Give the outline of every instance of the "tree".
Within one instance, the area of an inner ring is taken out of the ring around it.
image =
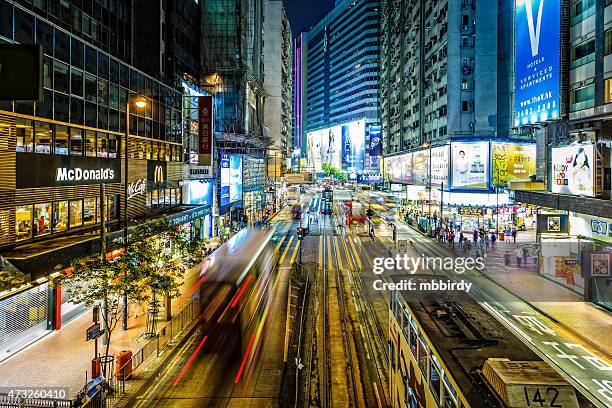
[[[322,169],[326,177],[330,177],[335,179],[339,181],[345,181],[346,179],[346,175],[339,169],[332,165],[328,163],[324,163],[322,166]]]
[[[81,302],[90,307],[99,306],[102,310],[101,317],[106,334],[105,361],[108,361],[112,335],[122,315],[123,308],[128,307],[121,300],[126,293],[132,301],[143,300],[143,288],[137,277],[132,274],[130,269],[124,267],[122,257],[110,260],[99,257],[88,257],[79,259],[72,264],[72,272],[71,280],[73,284],[68,287],[68,292],[75,302]]]
[[[128,244],[122,257],[126,268],[130,270],[130,274],[138,277],[139,282],[149,293],[149,315],[147,323],[147,333],[150,337],[155,335],[157,314],[159,310],[159,302],[156,296],[161,293],[166,296],[166,307],[169,313],[171,299],[179,296],[183,278],[187,265],[181,261],[180,255],[184,252],[186,248],[191,248],[188,244],[189,239],[175,226],[166,217],[137,227],[133,231],[128,240]]]

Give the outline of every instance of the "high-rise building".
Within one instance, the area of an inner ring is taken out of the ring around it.
[[[608,2],[587,1],[567,2],[557,0],[544,3],[540,18],[533,3],[525,2],[517,6],[514,29],[516,40],[516,82],[515,124],[519,132],[534,135],[538,140],[538,157],[540,165],[538,180],[542,182],[543,190],[524,189],[515,191],[515,201],[539,207],[537,228],[538,240],[542,246],[540,274],[582,295],[585,299],[608,309],[612,308],[612,294],[609,283],[610,246],[612,242],[611,159],[612,137],[610,123],[612,107],[612,8]],[[530,38],[529,31],[530,19],[547,28],[538,38]],[[533,66],[544,60],[545,77],[533,74]],[[599,255],[608,265],[606,272],[595,267]],[[568,267],[573,262],[583,267]]]
[[[511,114],[509,92],[511,83],[502,79],[510,73],[512,40],[505,32],[499,37],[500,28],[508,29],[508,25],[501,26],[504,17],[513,17],[501,12],[502,8],[511,6],[499,5],[495,2],[474,0],[383,0],[381,4],[381,117],[385,154],[390,155],[417,148],[424,143],[439,144],[452,137],[482,137],[509,136]]]
[[[272,146],[268,153],[268,178],[279,179],[287,170],[287,159],[291,157],[292,111],[293,84],[292,79],[292,36],[291,31],[282,0],[267,0],[265,7],[264,42],[264,85],[266,92],[264,120],[266,125],[269,129]]]
[[[306,34],[302,33],[294,39],[293,48],[293,84],[294,88],[293,97],[293,139],[292,144],[293,148],[292,163],[293,170],[297,171],[300,167],[301,150],[305,144],[304,138],[305,136],[303,125],[304,125],[306,100],[305,102],[306,74],[306,53],[307,47]]]
[[[355,123],[354,130],[344,131],[357,146],[347,145],[349,151],[355,147],[361,151],[347,154],[358,159],[348,161],[359,163],[342,167],[350,174],[365,171],[378,171],[378,160],[369,160],[369,130],[371,125],[379,125],[378,88],[379,62],[379,2],[372,0],[344,0],[336,2],[334,8],[318,23],[302,36],[302,49],[305,54],[306,65],[301,67],[306,73],[306,79],[301,90],[306,102],[302,115],[301,125],[305,133],[322,131],[321,135],[312,133],[306,147],[302,152],[302,157],[311,157],[307,166],[320,172],[319,160],[313,160],[313,151],[328,143],[340,143],[342,137],[340,127],[336,136],[331,127]],[[320,152],[316,152],[314,156],[318,157]]]
[[[264,158],[270,144],[269,133],[264,121],[264,104],[266,93],[264,84],[263,36],[265,0],[200,0],[201,12],[201,28],[202,88],[213,97],[213,112],[216,154],[222,166],[240,166],[233,170],[237,178],[239,170],[241,183],[243,166],[250,161],[243,155],[256,159]],[[257,165],[252,170],[256,173],[244,178],[245,184],[240,186],[240,198],[230,199],[223,189],[222,171],[218,172],[221,185],[218,197],[219,205],[219,229],[225,228],[244,219],[241,215],[256,214],[256,217],[247,217],[250,222],[262,216],[264,205],[264,192],[259,181],[265,179],[265,167]]]
[[[62,296],[60,285],[53,285],[49,279],[59,265],[68,265],[75,257],[100,251],[101,214],[105,215],[108,249],[122,238],[126,227],[132,220],[150,218],[163,214],[171,217],[181,213],[181,222],[189,222],[191,211],[180,207],[183,202],[180,184],[183,178],[181,119],[181,93],[176,89],[132,66],[133,45],[132,41],[133,21],[131,2],[122,0],[107,2],[88,0],[70,2],[16,1],[0,0],[0,44],[39,44],[43,52],[43,100],[35,102],[0,102],[0,251],[3,266],[7,260],[20,270],[19,278],[11,283],[27,283],[16,293],[10,293],[0,299],[0,320],[15,322],[14,331],[0,324],[0,354],[15,350],[41,331],[58,328],[62,318],[66,319],[78,312],[72,307],[65,307],[69,296]],[[25,313],[14,314],[14,304],[22,304],[25,310],[37,310],[35,318]],[[145,107],[135,106],[136,97]],[[12,289],[0,284],[0,291]],[[126,115],[130,105],[129,123]],[[129,134],[126,148],[125,133]]]

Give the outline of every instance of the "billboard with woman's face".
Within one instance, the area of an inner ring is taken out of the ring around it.
[[[594,173],[595,169],[594,156],[594,145],[574,145],[552,149],[552,185],[551,189],[553,193],[577,195],[594,196]]]
[[[489,151],[489,142],[451,142],[452,166],[452,183],[451,187],[454,189],[489,189],[488,179]]]

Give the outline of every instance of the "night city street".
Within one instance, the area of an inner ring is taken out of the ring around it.
[[[258,407],[303,408],[612,408],[612,0],[0,0],[0,408]]]

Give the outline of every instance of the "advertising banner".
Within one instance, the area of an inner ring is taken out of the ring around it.
[[[369,130],[370,140],[370,146],[369,153],[370,157],[380,157],[382,154],[382,145],[381,130],[381,126],[370,126]]]
[[[184,183],[182,190],[185,203],[193,205],[206,205],[213,206],[213,191],[214,185],[212,181],[201,181],[191,180]]]
[[[198,96],[198,164],[205,166],[212,166],[213,144],[213,134],[214,128],[213,115],[212,96]]]
[[[395,156],[391,158],[392,174],[392,180],[395,181],[402,181],[402,156]]]
[[[233,155],[229,157],[229,200],[230,204],[231,203],[242,200],[243,180],[243,158],[240,156],[233,156]]]
[[[397,156],[399,161],[401,162],[401,167],[402,171],[401,178],[396,181],[402,181],[406,183],[410,183],[414,182],[413,169],[413,153],[408,153],[400,156]]]
[[[552,234],[568,234],[568,215],[564,214],[537,214],[537,233]]]
[[[342,158],[342,169],[350,173],[354,173],[358,171],[363,171],[365,163],[365,121],[356,121],[341,126],[342,144]]]
[[[570,212],[569,220],[570,228],[570,233],[574,236],[581,236],[598,240],[612,243],[612,219],[597,217]]]
[[[27,188],[49,187],[71,185],[81,185],[107,183],[121,183],[121,160],[115,159],[85,157],[61,155],[42,154],[16,152],[16,189]]]
[[[448,186],[449,155],[449,145],[436,147],[431,149],[431,184],[435,186],[440,186],[444,183],[444,186]]]
[[[509,182],[518,181],[530,181],[530,176],[535,175],[536,171],[536,144],[522,144],[506,142],[492,142],[492,173],[494,186],[506,186]]]
[[[612,274],[611,264],[612,260],[612,253],[608,252],[594,252],[584,250],[581,255],[581,264],[582,268],[581,271],[583,277],[588,278],[609,278]]]
[[[516,0],[515,31],[516,44],[515,49],[516,94],[515,101],[515,126],[530,124],[558,118],[560,114],[559,107],[560,81],[559,69],[560,65],[560,0]]]
[[[342,126],[334,126],[336,127],[323,129],[321,132],[321,164],[329,164],[339,169],[342,168],[342,161],[341,157],[342,145]]]
[[[489,142],[451,142],[452,166],[452,174],[451,187],[454,189],[488,189],[489,185],[488,180]]]
[[[223,156],[220,161],[220,206],[230,205],[230,160],[227,156]]]
[[[322,132],[320,131],[307,132],[307,168],[312,169],[316,172],[320,172],[322,168],[321,147],[321,138]]]
[[[375,174],[357,174],[357,182],[360,183],[382,183],[383,180],[381,175]]]
[[[419,184],[428,184],[429,177],[429,149],[426,150],[416,151],[412,153],[412,178],[414,183]]]
[[[576,195],[594,196],[594,149],[594,145],[573,145],[552,149],[552,158],[551,162],[552,170],[552,192],[556,193]]]

